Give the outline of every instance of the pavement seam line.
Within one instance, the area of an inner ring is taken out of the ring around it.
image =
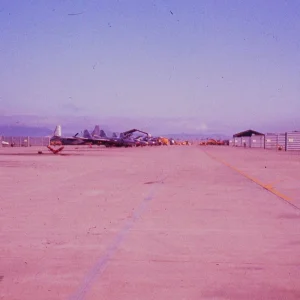
[[[118,250],[137,220],[142,216],[144,212],[147,208],[149,202],[151,202],[154,198],[156,192],[157,194],[158,186],[154,185],[150,190],[148,194],[142,201],[132,216],[123,226],[115,237],[112,242],[105,251],[103,255],[99,258],[86,275],[83,280],[76,292],[67,299],[72,300],[83,300],[90,289],[93,283],[97,277],[102,275],[109,262],[113,256]],[[158,181],[162,184],[167,177],[167,176],[165,176]]]
[[[300,210],[300,208],[297,206],[291,203],[292,199],[291,198],[276,190],[274,189],[272,185],[268,184],[264,184],[255,178],[252,177],[236,168],[225,161],[220,159],[219,158],[214,156],[207,152],[208,151],[203,150],[206,154],[208,156],[216,161],[221,163],[248,179],[253,182],[260,186],[264,189],[268,191],[286,202],[287,203],[293,207],[299,210]]]

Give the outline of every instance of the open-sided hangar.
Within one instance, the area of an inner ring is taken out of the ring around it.
[[[264,148],[264,134],[250,129],[248,130],[234,134],[232,140],[230,140],[230,144],[233,146],[239,147]]]

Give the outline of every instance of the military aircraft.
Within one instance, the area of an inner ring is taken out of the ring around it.
[[[90,140],[93,143],[91,144],[101,145],[105,145],[109,146],[113,145],[113,144],[109,138],[105,138],[98,136],[94,135],[94,136],[90,134],[90,133],[86,128],[84,131],[83,137],[86,139]],[[96,129],[94,129],[93,134],[95,130]]]
[[[78,137],[78,133],[77,132],[74,136],[68,137],[62,137],[62,130],[61,125],[57,125],[55,129],[54,133],[50,140],[50,144],[53,145],[82,145],[87,143],[88,141],[85,139],[81,137]]]
[[[109,139],[105,139],[101,138],[98,139],[91,136],[89,132],[85,128],[83,136],[78,136],[77,132],[74,136],[68,137],[62,137],[62,134],[61,125],[57,125],[54,132],[54,135],[51,137],[50,142],[51,145],[87,145],[96,144],[100,145],[101,144],[110,143]]]
[[[130,138],[131,137],[126,137],[121,133],[119,136],[115,137],[107,137],[106,133],[102,130],[100,130],[100,137],[105,138],[109,138],[112,144],[112,146],[121,147],[131,147],[136,146],[136,141]]]
[[[146,140],[139,137],[132,137],[133,133],[138,132],[145,134],[147,139],[152,136],[146,132],[136,129],[129,130],[121,133],[118,135],[114,132],[112,137],[108,137],[104,131],[100,129],[99,125],[96,125],[91,135],[87,129],[84,130],[83,136],[78,136],[78,132],[74,136],[66,137],[62,137],[62,130],[61,125],[57,125],[55,129],[54,133],[50,140],[50,145],[84,145],[91,144],[104,145],[107,147],[129,147],[146,145],[150,143]]]
[[[137,138],[133,138],[132,136],[134,132],[140,132],[149,136],[149,134],[143,131],[137,130],[139,129],[134,129],[120,133],[118,136],[118,134],[114,132],[112,136],[113,137],[108,137],[104,131],[105,130],[100,130],[100,126],[96,125],[94,131],[93,129],[92,136],[95,138],[100,138],[109,139],[111,143],[110,146],[108,143],[108,148],[109,146],[124,147],[129,147],[138,146],[142,144],[145,145],[145,143],[144,142],[140,142]]]
[[[120,138],[126,143],[135,143],[136,146],[144,146],[149,145],[149,138],[152,136],[148,133],[137,129],[133,129],[120,133]],[[133,134],[137,132],[140,133],[144,134],[141,136],[142,135],[136,136],[134,138]]]
[[[105,140],[109,141],[106,143],[105,144],[106,147],[121,146],[122,146],[120,142],[118,137],[113,135],[113,137],[108,137],[104,131],[99,129],[101,128],[97,124],[91,134],[92,138],[93,138],[97,140],[99,139],[100,140],[102,139]]]
[[[138,136],[134,138],[135,142],[136,142],[136,146],[142,146],[140,147],[147,146],[149,145],[148,141],[145,140],[143,136]]]

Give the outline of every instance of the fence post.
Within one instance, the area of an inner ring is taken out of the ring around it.
[[[288,138],[287,135],[288,135],[286,131],[285,136],[285,151],[287,151],[287,141],[288,143],[287,138]]]

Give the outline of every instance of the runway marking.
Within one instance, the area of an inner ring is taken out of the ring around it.
[[[150,191],[148,195],[142,201],[135,212],[132,216],[124,225],[118,233],[113,241],[109,246],[104,253],[96,262],[92,267],[88,273],[84,278],[83,281],[78,289],[72,296],[67,299],[71,300],[80,300],[84,299],[87,293],[91,287],[98,275],[100,276],[102,275],[110,260],[116,252],[118,250],[136,221],[140,218],[146,209],[148,205],[148,203],[152,201],[157,191],[157,185],[153,185],[153,187]],[[166,176],[160,180],[159,183],[163,183],[167,176]]]
[[[273,194],[280,198],[292,206],[297,209],[300,209],[299,207],[291,203],[292,199],[284,194],[276,190],[272,185],[273,184],[265,184],[263,183],[257,179],[243,172],[235,167],[231,165],[225,161],[214,156],[204,150],[203,150],[209,157],[221,163],[245,177],[251,181],[262,187]]]

